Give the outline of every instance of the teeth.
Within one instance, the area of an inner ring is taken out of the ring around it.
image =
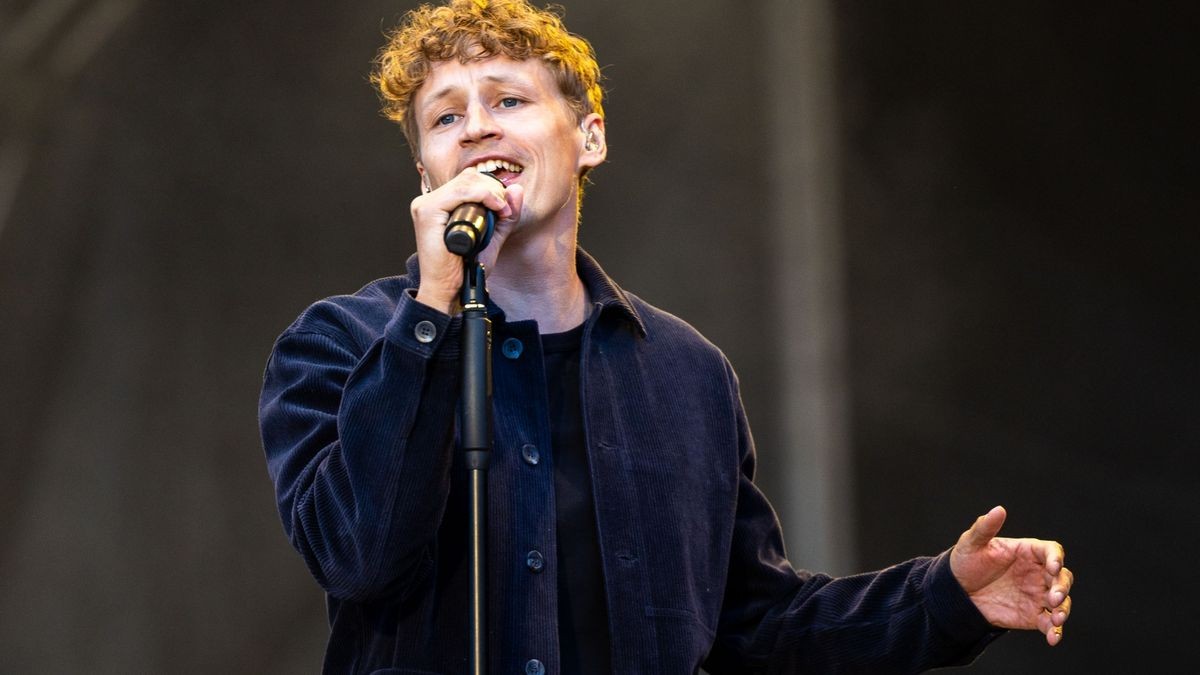
[[[503,160],[497,160],[493,159],[484,161],[477,164],[474,168],[480,172],[492,173],[499,169],[503,169],[515,173],[520,173],[523,169],[522,167]]]

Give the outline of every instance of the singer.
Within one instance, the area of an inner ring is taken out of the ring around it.
[[[325,673],[462,673],[467,669],[468,642],[465,478],[455,454],[462,265],[442,239],[451,214],[463,204],[478,204],[494,213],[494,233],[483,252],[494,332],[494,448],[489,477],[488,671],[512,674],[813,672],[907,673],[970,662],[1007,629],[1035,629],[1056,646],[1071,610],[1072,574],[1056,541],[999,537],[1006,511],[998,506],[974,520],[948,550],[866,574],[834,579],[787,560],[775,514],[754,483],[755,453],[732,365],[689,325],[621,289],[576,242],[586,175],[605,161],[608,152],[599,68],[589,43],[565,29],[558,15],[517,0],[452,0],[409,12],[380,53],[374,78],[389,118],[402,125],[420,180],[410,211],[418,248],[401,274],[313,304],[277,339],[267,365],[260,404],[261,433],[284,531],[328,596],[329,635]]]

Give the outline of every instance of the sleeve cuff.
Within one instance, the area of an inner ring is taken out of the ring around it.
[[[408,289],[401,294],[395,310],[385,329],[385,336],[393,344],[427,358],[432,358],[435,354],[440,358],[457,358],[460,346],[457,337],[460,331],[461,317],[453,317],[420,302],[415,299],[415,289]]]
[[[985,639],[989,641],[1004,632],[993,627],[983,616],[954,576],[950,567],[949,550],[934,559],[924,579],[924,589],[925,601],[936,626],[953,641],[962,644],[971,644]]]

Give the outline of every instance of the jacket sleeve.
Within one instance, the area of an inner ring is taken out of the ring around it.
[[[285,532],[321,586],[334,597],[357,601],[400,595],[424,579],[433,566],[433,541],[445,508],[449,488],[459,365],[456,334],[459,321],[418,303],[406,291],[381,335],[370,336],[349,313],[331,303],[318,303],[276,341],[265,372],[259,412],[262,439]],[[416,339],[414,328],[425,320],[436,328],[435,338],[426,342]]]
[[[755,452],[744,412],[736,396],[741,461],[735,522],[728,577],[715,643],[704,668],[715,675],[723,673],[915,673],[934,667],[970,663],[1001,631],[994,630],[977,610],[950,571],[948,553],[932,558],[917,558],[880,571],[840,578],[794,570],[786,559],[778,520],[767,500],[753,483]]]

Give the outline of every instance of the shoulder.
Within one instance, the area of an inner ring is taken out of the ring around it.
[[[700,376],[711,382],[722,382],[721,387],[730,386],[736,391],[737,379],[732,366],[723,351],[687,321],[672,313],[649,303],[635,294],[625,291],[625,295],[644,328],[644,334],[639,338],[640,348],[655,363],[668,364],[692,376]]]
[[[674,314],[651,304],[634,294],[626,291],[626,296],[645,326],[647,339],[658,341],[667,341],[678,347],[706,354],[724,360],[724,355],[719,348],[688,322]]]
[[[381,336],[405,294],[416,287],[416,283],[407,275],[378,279],[369,283],[353,293],[336,295],[319,300],[310,305],[281,333],[280,340],[293,336],[309,334],[319,335],[343,344],[347,348],[359,351]]]

